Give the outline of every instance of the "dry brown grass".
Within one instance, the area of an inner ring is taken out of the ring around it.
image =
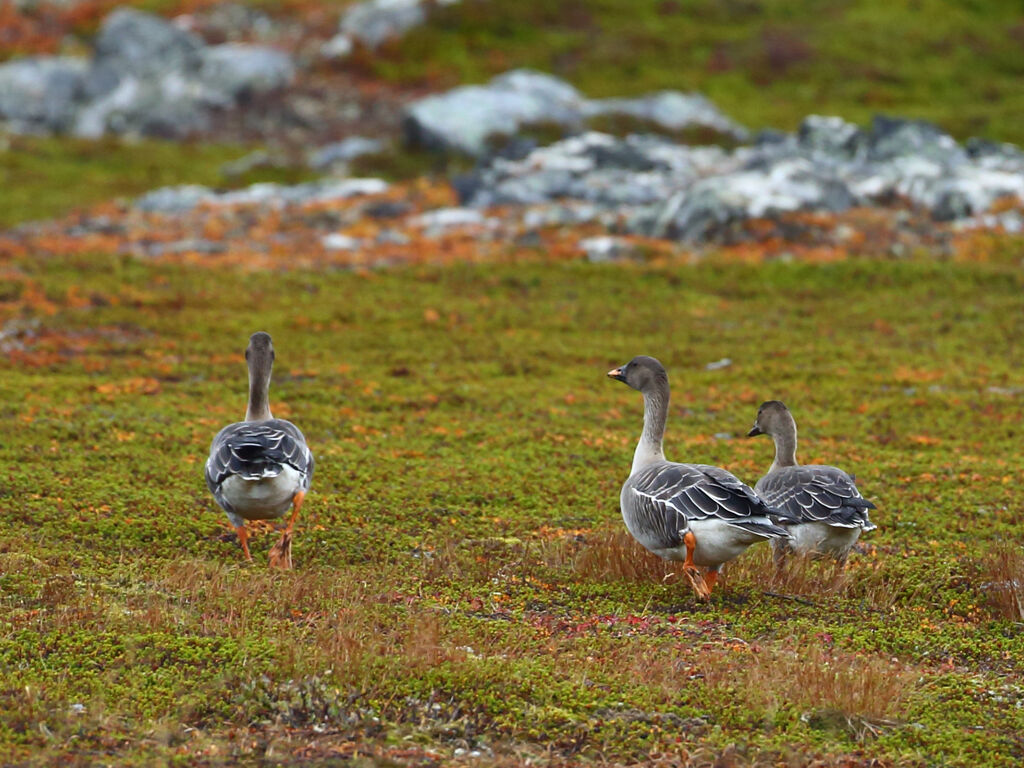
[[[597,532],[588,536],[572,558],[573,569],[581,576],[587,579],[606,582],[618,582],[661,583],[678,579],[681,573],[680,564],[664,560],[643,548],[628,532],[621,530]]]
[[[997,616],[1014,621],[1024,621],[1024,547],[1006,544],[998,547],[988,554],[979,564],[981,582],[988,596],[990,606]]]
[[[808,556],[790,555],[780,567],[773,562],[769,547],[756,547],[727,565],[723,572],[726,583],[737,587],[763,591],[785,597],[799,598],[804,602],[811,602],[822,597],[857,598],[865,608],[881,612],[890,612],[897,603],[914,597],[917,589],[907,583],[904,577],[887,569],[885,560],[854,556],[843,567],[830,559],[816,559]]]
[[[877,655],[844,653],[816,646],[810,647],[793,642],[786,647],[767,649],[752,647],[740,652],[730,651],[704,653],[698,658],[707,685],[731,696],[743,698],[753,708],[771,712],[786,708],[796,708],[805,720],[830,713],[846,719],[850,729],[856,731],[858,726],[870,733],[872,723],[879,723],[900,713],[903,705],[920,677],[920,673],[894,660]]]

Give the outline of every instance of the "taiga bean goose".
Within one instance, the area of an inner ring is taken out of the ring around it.
[[[774,542],[776,561],[780,563],[788,548],[803,554],[830,555],[842,564],[862,532],[876,529],[867,512],[876,506],[862,497],[856,486],[854,477],[836,467],[824,465],[799,465],[796,460],[797,430],[794,418],[783,402],[775,400],[763,403],[748,437],[767,433],[775,443],[775,458],[767,473],[756,483],[755,492],[771,506],[783,510],[799,520],[795,523],[783,523],[792,536],[788,541]]]
[[[751,489],[726,470],[708,465],[675,463],[665,460],[663,444],[670,394],[667,373],[659,361],[651,357],[639,356],[606,374],[641,392],[644,402],[644,428],[635,452],[630,475],[623,486],[620,496],[621,510],[627,529],[642,546],[664,558],[683,562],[683,568],[701,597],[707,598],[716,581],[721,565],[735,558],[753,544],[768,539],[787,538],[787,532],[769,519],[770,509]],[[696,566],[704,566],[708,571],[702,576]]]
[[[245,354],[249,372],[249,398],[245,420],[225,426],[214,438],[205,467],[205,477],[208,487],[235,529],[247,560],[251,561],[245,521],[281,518],[291,507],[292,514],[280,539],[270,551],[270,566],[284,569],[292,568],[291,545],[293,527],[313,475],[314,459],[300,430],[287,420],[272,418],[268,396],[272,367],[275,356],[271,338],[266,332],[252,334]]]

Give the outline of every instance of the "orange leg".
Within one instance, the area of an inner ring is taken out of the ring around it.
[[[286,528],[282,533],[281,539],[274,545],[269,554],[269,563],[271,567],[286,570],[292,569],[291,547],[293,527],[303,503],[305,492],[299,490],[293,498],[293,510]]]
[[[693,561],[693,556],[696,546],[696,539],[691,530],[684,535],[684,543],[686,547],[686,556],[683,566],[684,572],[689,579],[693,588],[699,597],[706,600],[710,598],[710,588],[700,571]]]
[[[252,562],[252,559],[248,545],[248,534],[244,524],[233,529],[235,530],[247,561]]]
[[[705,580],[708,590],[709,594],[715,585],[717,581],[719,575],[717,570],[709,570],[704,576]]]

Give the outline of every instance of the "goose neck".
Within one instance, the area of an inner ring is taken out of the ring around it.
[[[665,460],[663,448],[663,440],[667,421],[669,394],[667,384],[643,392],[644,404],[644,422],[643,431],[635,451],[631,474],[655,462]]]
[[[797,431],[795,423],[790,416],[786,423],[772,433],[775,449],[775,455],[773,463],[769,471],[785,467],[797,466],[796,454],[797,444]]]
[[[262,421],[271,419],[272,417],[269,405],[269,389],[271,374],[271,362],[260,357],[252,360],[249,367],[249,395],[245,421]]]

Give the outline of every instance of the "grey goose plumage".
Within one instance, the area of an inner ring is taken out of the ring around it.
[[[658,360],[640,355],[607,375],[641,392],[644,402],[644,428],[635,451],[630,474],[620,492],[620,507],[626,527],[642,546],[664,558],[683,561],[684,572],[690,577],[698,594],[707,598],[717,578],[719,568],[759,541],[788,537],[786,531],[773,523],[769,516],[772,511],[751,489],[726,470],[709,465],[668,462],[664,455],[663,444],[670,394],[667,372]],[[696,566],[704,566],[708,571],[702,576]]]
[[[275,355],[271,338],[267,333],[259,332],[252,335],[246,353],[249,375],[249,397],[244,421],[231,424],[220,430],[213,440],[205,467],[205,477],[207,486],[237,532],[245,557],[251,561],[245,521],[281,518],[292,508],[292,515],[280,539],[270,552],[270,562],[273,567],[290,568],[292,530],[306,493],[310,487],[315,464],[302,432],[289,421],[273,418],[269,406],[269,385]]]
[[[756,484],[755,492],[771,506],[784,510],[797,519],[795,523],[784,523],[791,535],[785,546],[776,547],[776,556],[779,560],[789,548],[803,554],[830,555],[842,563],[863,532],[874,530],[877,526],[870,521],[868,510],[876,508],[873,503],[863,498],[855,483],[855,478],[837,467],[826,465],[801,465],[796,461],[797,431],[795,420],[783,402],[775,400],[763,403],[748,437],[767,433],[775,443],[775,457],[768,471]]]

